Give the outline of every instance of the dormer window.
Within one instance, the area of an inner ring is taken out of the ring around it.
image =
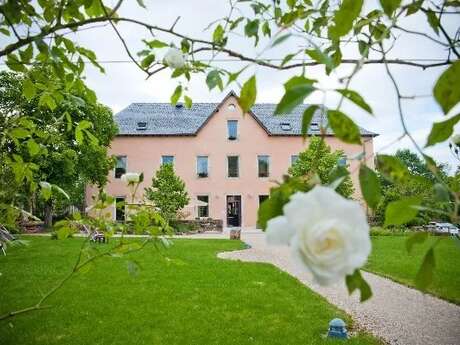
[[[234,110],[235,112],[236,108],[235,104],[232,103],[228,105],[228,110],[233,112]]]
[[[147,122],[137,122],[137,128],[135,129],[140,130],[146,130],[147,128]]]
[[[290,123],[286,122],[282,122],[280,125],[281,129],[284,131],[291,131],[292,129],[292,127]]]
[[[317,123],[311,123],[310,126],[311,129],[314,130],[319,130],[319,124]]]

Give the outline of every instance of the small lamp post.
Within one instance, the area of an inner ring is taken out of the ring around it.
[[[347,331],[345,322],[341,319],[339,318],[335,318],[329,322],[329,326],[328,335],[326,335],[330,338],[337,338],[346,339],[347,337]]]

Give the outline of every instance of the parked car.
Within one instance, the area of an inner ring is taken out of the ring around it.
[[[443,234],[449,234],[458,235],[459,233],[459,228],[458,228],[454,225],[450,223],[446,223],[430,222],[427,227],[427,230],[434,232],[432,233]]]

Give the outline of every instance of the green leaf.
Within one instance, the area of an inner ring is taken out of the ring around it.
[[[435,267],[435,262],[434,249],[430,248],[425,255],[421,266],[415,278],[415,283],[417,287],[421,290],[425,290],[429,286],[433,280],[433,274]]]
[[[460,84],[460,60],[456,60],[446,71],[444,71],[437,81],[433,91],[434,96],[436,100],[446,115],[460,100],[460,87],[458,87]]]
[[[244,30],[245,34],[248,38],[253,37],[255,37],[255,45],[259,44],[258,43],[259,38],[258,34],[259,26],[260,23],[258,19],[254,19],[256,20],[248,20],[245,26]]]
[[[401,225],[405,224],[409,222],[417,216],[418,210],[419,209],[415,208],[421,204],[421,200],[416,197],[408,197],[396,201],[390,202],[387,206],[385,212],[385,219],[384,226],[386,227],[392,225]]]
[[[223,28],[221,24],[219,24],[215,29],[213,33],[213,42],[218,44],[221,43],[224,37],[224,33],[225,33]]]
[[[184,99],[185,107],[189,109],[192,107],[192,99],[188,96],[184,96]]]
[[[378,170],[382,173],[384,177],[392,182],[397,182],[402,183],[406,182],[410,178],[410,174],[406,166],[395,156],[381,154],[377,156],[377,164]]]
[[[51,184],[47,182],[43,181],[42,180],[39,184],[41,188],[40,190],[42,198],[46,201],[50,199],[52,193],[51,188]]]
[[[19,51],[19,54],[22,62],[25,63],[29,63],[33,56],[33,48],[32,44],[29,44],[25,50]]]
[[[153,54],[149,54],[151,55],[147,55],[141,62],[141,66],[145,69],[149,67],[155,60],[155,55]]]
[[[332,69],[335,67],[332,60],[330,56],[326,54],[318,48],[314,48],[316,49],[309,49],[305,50],[305,53],[310,56],[313,60],[321,64],[324,64],[327,68]]]
[[[144,40],[144,43],[149,47],[152,49],[159,48],[165,48],[170,46],[166,43],[162,41],[155,39],[154,40],[148,41]]]
[[[171,100],[171,104],[174,106],[176,105],[182,94],[182,86],[180,85],[178,85],[174,91],[170,99]]]
[[[427,17],[428,22],[437,35],[439,35],[439,28],[440,24],[439,19],[436,15],[436,13],[430,9],[428,9],[425,13]]]
[[[18,72],[27,72],[27,70],[23,63],[22,64],[16,56],[17,55],[12,54],[8,54],[7,56],[6,65],[12,70]]]
[[[277,106],[275,110],[275,114],[288,114],[298,105],[303,103],[304,99],[316,89],[313,85],[315,80],[308,79],[303,76],[294,76],[285,83],[285,93]]]
[[[329,125],[332,129],[337,137],[344,142],[354,144],[361,144],[361,137],[359,129],[355,123],[350,118],[340,111],[336,110],[328,110],[327,114]]]
[[[146,8],[146,6],[143,0],[137,0],[138,5],[144,8]]]
[[[274,40],[274,41],[271,46],[272,47],[274,47],[282,43],[288,39],[292,35],[290,33],[280,36]]]
[[[206,82],[209,89],[210,90],[214,89],[217,86],[220,90],[221,92],[223,89],[223,83],[220,74],[221,73],[217,70],[213,70],[209,72],[206,78]]]
[[[426,232],[417,232],[409,237],[405,242],[406,249],[409,254],[411,253],[414,245],[423,243],[428,238],[429,234]]]
[[[449,202],[450,200],[450,194],[447,186],[443,184],[439,183],[436,183],[433,187],[435,199],[442,202]]]
[[[334,39],[338,39],[343,36],[347,34],[352,28],[354,20],[359,16],[363,4],[363,0],[344,0],[341,5],[338,11],[336,11],[333,20],[335,25],[330,27],[328,33],[330,38]]]
[[[311,121],[314,115],[314,114],[319,107],[318,105],[310,105],[304,112],[302,116],[301,131],[303,137],[306,138]]]
[[[371,108],[365,101],[360,94],[355,91],[348,89],[337,89],[337,93],[338,92],[345,97],[363,109],[371,114],[373,113]]]
[[[29,139],[27,142],[27,146],[29,154],[32,156],[34,156],[40,152],[40,148],[39,143],[38,145],[34,139]]]
[[[347,275],[346,278],[346,283],[348,291],[350,295],[357,289],[361,290],[360,291],[360,302],[363,302],[367,300],[372,297],[372,291],[369,285],[364,279],[361,275],[361,274],[358,268],[352,275]]]
[[[48,107],[50,110],[54,110],[57,106],[55,101],[53,97],[48,93],[46,93],[46,92],[42,94],[39,100],[39,105],[44,107]]]
[[[287,64],[295,55],[296,54],[289,54],[287,55],[286,55],[283,59],[281,63],[281,66],[283,66]]]
[[[17,139],[23,139],[29,136],[29,131],[23,128],[19,127],[18,127],[9,131],[10,136]]]
[[[460,114],[456,114],[458,115],[454,116],[447,120],[442,122],[438,122],[434,123],[430,133],[428,137],[427,142],[425,146],[426,147],[442,142],[448,139],[452,134],[455,126],[460,120]]]
[[[24,98],[25,96],[27,100],[31,100],[36,94],[36,89],[33,83],[30,79],[26,78],[28,79],[24,79],[23,84],[23,92]]]
[[[239,104],[241,107],[244,113],[248,112],[250,109],[254,104],[255,103],[257,94],[256,79],[255,75],[252,76],[252,77],[245,82],[241,90],[240,96],[239,99]]]
[[[381,189],[380,182],[376,173],[365,165],[360,165],[359,180],[362,194],[364,198],[367,203],[372,209],[376,208],[381,198]]]
[[[401,3],[401,0],[380,0],[380,3],[385,13],[388,17],[392,17],[393,14],[396,9],[398,9]]]
[[[263,32],[264,36],[266,36],[270,37],[271,35],[271,29],[268,21],[265,21],[262,27],[262,34]]]

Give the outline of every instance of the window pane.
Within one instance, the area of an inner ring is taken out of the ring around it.
[[[238,121],[236,120],[229,120],[228,122],[227,120],[228,132],[228,139],[231,140],[235,140],[237,137],[237,129]]]
[[[198,217],[209,217],[209,196],[207,195],[200,195],[196,198],[200,201],[207,203],[207,205],[199,206],[198,207]]]
[[[258,156],[258,176],[261,177],[268,177],[269,175],[269,156],[265,155],[260,155],[262,156]]]
[[[116,221],[125,221],[125,207],[122,203],[126,200],[125,199],[124,197],[117,197],[116,200],[116,212],[115,217],[116,215]]]
[[[124,174],[126,173],[126,167],[127,157],[125,156],[117,156],[116,159],[115,174],[115,178],[119,178]]]
[[[208,175],[208,157],[206,156],[198,156],[197,159],[197,171],[198,177],[207,177]]]
[[[174,156],[162,156],[162,164],[169,164],[173,165],[174,163]]]
[[[228,177],[238,177],[239,175],[239,157],[237,156],[228,156]]]
[[[291,158],[291,165],[295,164],[296,162],[299,158],[299,156],[297,155],[292,155]]]

